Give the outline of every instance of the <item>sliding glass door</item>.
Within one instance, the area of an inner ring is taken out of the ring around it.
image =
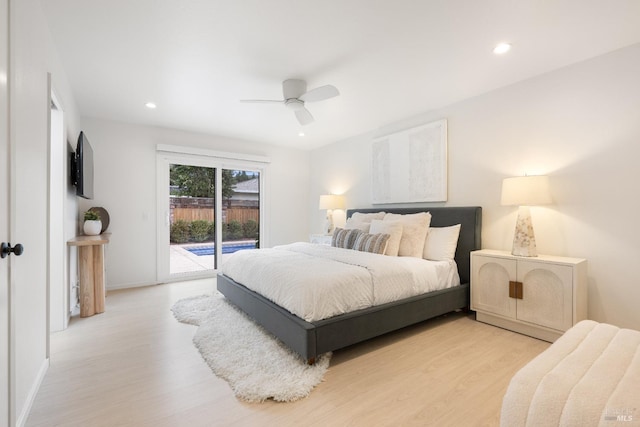
[[[260,212],[260,173],[256,171],[223,169],[221,174],[222,178],[222,199],[221,218],[222,228],[221,232],[222,242],[222,262],[228,255],[240,250],[259,248]]]
[[[158,281],[176,280],[211,276],[220,268],[225,259],[236,251],[260,247],[262,169],[239,164],[234,167],[227,162],[218,162],[214,159],[192,156],[158,155],[158,208],[159,212],[158,235]]]
[[[216,169],[210,167],[171,163],[169,167],[169,195],[168,202],[170,227],[169,238],[169,275],[178,275],[211,271],[216,269],[215,242],[215,213]]]

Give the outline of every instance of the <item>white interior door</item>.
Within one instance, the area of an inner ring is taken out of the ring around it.
[[[9,0],[9,67],[8,80],[9,102],[9,209],[9,240],[13,246],[19,243],[24,245],[24,253],[20,256],[12,255],[2,261],[9,261],[9,341],[9,381],[10,385],[9,426],[24,425],[29,414],[29,410],[48,367],[48,291],[47,268],[48,237],[46,216],[48,211],[48,183],[47,162],[49,134],[48,122],[50,92],[47,70],[46,24],[38,13],[38,1]]]
[[[7,241],[9,237],[9,226],[8,222],[9,184],[8,137],[8,19],[9,12],[7,0],[0,0],[0,241]],[[9,403],[12,392],[10,388],[9,375],[9,268],[8,258],[0,259],[0,425],[10,425],[9,414]]]

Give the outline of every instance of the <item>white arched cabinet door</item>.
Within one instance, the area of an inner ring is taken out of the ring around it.
[[[517,316],[519,320],[543,326],[561,331],[565,331],[572,326],[572,270],[571,266],[548,264],[540,265],[539,263],[520,261],[518,265],[518,281],[522,283],[523,293],[523,298],[518,301]]]
[[[509,282],[516,280],[516,264],[512,260],[497,258],[482,257],[475,259],[472,267],[473,285],[471,292],[472,301],[471,306],[472,310],[481,311],[488,311],[495,314],[507,317],[516,317],[516,300],[509,297]]]

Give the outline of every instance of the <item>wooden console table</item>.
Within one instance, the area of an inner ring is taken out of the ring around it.
[[[104,312],[105,308],[104,250],[104,245],[109,242],[110,232],[95,236],[79,236],[66,242],[70,246],[78,246],[79,273],[80,287],[79,292],[80,306],[80,317],[87,317]]]

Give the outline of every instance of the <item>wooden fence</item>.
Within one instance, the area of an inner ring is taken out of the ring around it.
[[[214,213],[213,200],[206,198],[196,198],[172,197],[170,207],[171,223],[181,220],[189,222],[196,220],[204,220],[210,222],[214,221]],[[223,206],[222,212],[223,222],[229,222],[235,220],[242,224],[250,220],[253,220],[259,223],[259,206],[258,202],[238,201],[231,200],[231,207]]]
[[[189,222],[197,220],[205,220],[209,222],[214,222],[214,213],[213,209],[193,208],[179,208],[175,207],[177,208],[172,209],[172,222],[175,222],[179,220],[183,220]]]
[[[259,223],[259,209],[257,208],[237,207],[234,207],[226,209],[226,222],[228,223],[234,220],[238,221],[241,225],[251,220],[253,220]],[[225,209],[223,209],[223,219],[225,215]]]

